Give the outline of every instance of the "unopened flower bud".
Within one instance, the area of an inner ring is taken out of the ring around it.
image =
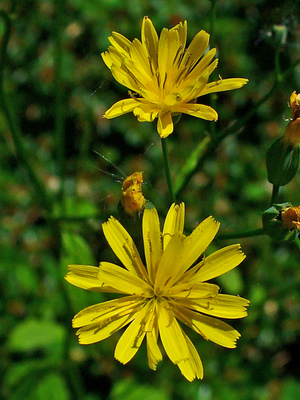
[[[271,238],[277,242],[292,242],[299,233],[300,227],[300,206],[294,208],[291,203],[283,203],[281,204],[275,204],[271,207],[262,213],[262,221],[264,230]]]

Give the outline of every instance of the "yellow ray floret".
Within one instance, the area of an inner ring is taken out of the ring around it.
[[[218,231],[219,223],[210,216],[199,224],[189,236],[184,235],[184,204],[177,205],[173,204],[168,212],[162,231],[156,208],[145,209],[142,222],[142,233],[144,245],[145,261],[143,261],[130,235],[118,220],[112,217],[103,225],[104,234],[110,246],[123,265],[121,266],[107,262],[101,262],[99,267],[71,265],[66,278],[68,282],[83,289],[121,294],[122,297],[91,306],[79,312],[73,319],[73,327],[78,328],[77,335],[81,344],[88,344],[103,340],[123,328],[125,329],[117,344],[114,357],[124,365],[132,359],[145,339],[147,346],[148,366],[155,371],[162,357],[159,341],[171,361],[178,366],[182,374],[190,381],[196,378],[203,379],[203,367],[198,352],[179,323],[186,325],[207,340],[228,348],[236,348],[236,341],[240,336],[239,332],[219,318],[233,319],[246,317],[249,301],[238,296],[220,294],[218,286],[206,281],[229,271],[241,263],[245,256],[238,245],[227,246],[206,257],[199,258],[207,248]],[[148,34],[152,34],[151,51],[154,51],[156,35],[150,29]],[[126,51],[126,42],[117,36],[116,42],[123,45]],[[184,40],[184,31],[180,31],[178,40]]]
[[[195,117],[215,122],[218,118],[217,112],[212,108],[206,105],[196,103],[197,98],[206,94],[236,89],[246,84],[249,80],[242,78],[221,79],[217,81],[208,83],[209,77],[219,63],[217,59],[213,60],[217,49],[212,49],[206,52],[209,44],[209,34],[202,30],[196,34],[189,46],[186,46],[187,32],[187,22],[180,23],[171,29],[164,28],[159,37],[149,17],[144,17],[141,32],[141,41],[135,38],[132,42],[118,32],[113,32],[109,40],[111,44],[106,52],[102,53],[102,58],[116,80],[130,90],[131,98],[119,101],[105,112],[104,117],[110,119],[131,112],[135,115],[140,122],[151,121],[158,117],[157,129],[160,136],[164,138],[171,134],[174,130],[172,116],[185,113]]]

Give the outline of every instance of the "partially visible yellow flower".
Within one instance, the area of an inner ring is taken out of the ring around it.
[[[127,325],[115,348],[115,358],[125,365],[133,358],[143,341],[146,337],[148,363],[150,368],[154,370],[162,359],[162,352],[158,342],[160,338],[163,347],[171,361],[178,366],[182,373],[189,381],[203,377],[203,367],[198,352],[178,321],[186,325],[205,338],[227,348],[234,348],[240,334],[229,325],[217,318],[241,318],[247,315],[246,308],[250,302],[244,298],[219,293],[219,287],[206,281],[225,273],[240,264],[245,257],[238,244],[225,247],[199,261],[199,257],[206,249],[218,231],[219,223],[211,217],[206,218],[188,237],[183,234],[184,224],[184,204],[172,205],[167,216],[161,233],[157,209],[145,209],[142,224],[145,258],[143,262],[131,237],[121,224],[112,216],[103,226],[104,234],[110,246],[123,265],[119,266],[108,262],[101,262],[99,267],[80,265],[70,265],[66,280],[72,284],[81,288],[102,292],[114,292],[125,296],[88,307],[80,312],[73,318],[73,327],[78,328],[77,334],[81,344],[90,344],[103,340]]]
[[[142,192],[143,175],[142,172],[135,172],[125,179],[123,183],[122,190],[121,203],[123,208],[126,213],[130,215],[134,215],[138,212],[142,212],[143,211],[146,200]]]
[[[142,122],[158,119],[157,130],[162,139],[173,133],[173,125],[172,116],[184,113],[207,120],[214,121],[218,120],[218,114],[214,109],[206,105],[196,103],[197,98],[206,94],[240,88],[247,83],[247,79],[240,78],[222,79],[208,84],[209,77],[216,67],[219,60],[212,61],[216,53],[216,48],[211,49],[204,55],[209,43],[209,34],[202,30],[195,36],[190,45],[186,49],[187,29],[187,22],[181,23],[169,30],[164,28],[159,37],[149,17],[144,17],[141,32],[141,41],[135,38],[132,42],[118,32],[113,32],[109,38],[111,45],[107,52],[102,53],[103,60],[119,83],[130,89],[130,98],[119,101],[104,113],[104,117],[110,119],[131,112]]]
[[[295,206],[297,207],[290,207],[285,210],[281,213],[281,217],[283,222],[283,225],[290,230],[295,228],[299,230],[300,230],[300,206]]]
[[[291,115],[291,120],[288,124],[285,131],[283,138],[286,144],[290,145],[294,147],[300,144],[300,94],[297,94],[295,90],[290,97]]]

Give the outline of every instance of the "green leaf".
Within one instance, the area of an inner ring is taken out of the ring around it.
[[[67,269],[67,265],[73,264],[97,265],[96,261],[88,244],[84,238],[80,235],[76,233],[69,231],[64,231],[62,234],[62,254],[61,263],[65,273]]]
[[[13,351],[24,352],[37,350],[42,349],[47,349],[47,348],[59,345],[63,342],[66,334],[65,328],[55,322],[40,320],[32,319],[28,319],[21,322],[12,330],[10,335],[8,339],[8,346],[9,350]]]
[[[300,389],[300,384],[299,380],[298,380],[291,378],[290,379],[286,379],[283,383],[281,389],[281,394],[279,398],[279,400],[297,400],[299,399]]]
[[[169,400],[169,395],[161,389],[153,387],[149,385],[140,385],[132,379],[123,379],[125,380],[118,381],[114,386],[110,398],[112,400],[145,400]]]
[[[236,268],[218,277],[218,281],[224,290],[224,292],[234,294],[239,294],[243,292],[243,288],[244,286],[243,281],[240,270]]]
[[[186,181],[189,177],[194,171],[198,163],[211,140],[209,137],[205,137],[198,145],[192,153],[188,158],[185,164],[178,175],[176,179],[176,181],[174,185],[174,190],[175,194],[178,194],[184,188],[185,184]]]
[[[21,382],[23,386],[26,378],[33,376],[37,376],[38,372],[40,375],[44,369],[45,370],[51,366],[54,362],[49,362],[49,359],[42,358],[44,359],[32,359],[24,361],[19,362],[11,365],[4,377],[3,382],[3,386],[6,388],[11,388],[17,385]],[[32,385],[27,385],[30,386]]]
[[[47,375],[42,379],[38,382],[32,398],[35,400],[69,400],[71,399],[69,391],[65,381],[61,375],[55,373],[51,373]]]
[[[62,253],[60,262],[62,278],[66,275],[68,265],[75,264],[96,266],[100,263],[96,262],[96,261],[88,244],[84,238],[78,234],[70,231],[66,231],[62,233]],[[82,308],[86,307],[94,302],[100,302],[104,300],[103,294],[98,292],[94,293],[76,287],[66,282],[66,285],[70,300],[73,307],[73,313],[77,312]]]

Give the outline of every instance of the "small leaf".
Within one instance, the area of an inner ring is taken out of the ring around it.
[[[46,349],[51,346],[56,346],[62,343],[65,337],[66,333],[65,328],[55,322],[40,320],[28,319],[21,322],[12,330],[8,340],[8,348],[12,351],[17,351],[21,352],[32,351],[42,349]]]
[[[73,232],[67,231],[62,232],[62,244],[63,248],[61,261],[64,272],[67,270],[67,265],[73,264],[97,265],[91,250],[88,244],[84,238],[78,234]]]
[[[60,374],[52,373],[45,376],[42,380],[38,381],[34,394],[35,398],[39,400],[71,400],[70,394],[68,388],[64,379]]]
[[[151,399],[160,400],[169,400],[169,395],[161,389],[156,388],[149,385],[141,385],[131,379],[125,379],[117,382],[114,386],[112,390],[111,396],[111,400],[120,400],[118,399],[127,400],[153,400]]]

